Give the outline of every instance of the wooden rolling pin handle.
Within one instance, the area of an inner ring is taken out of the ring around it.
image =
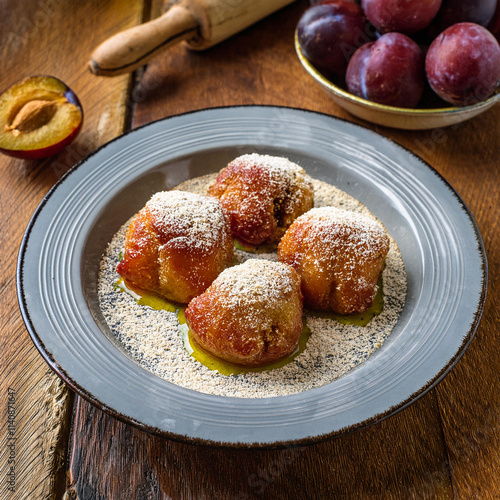
[[[165,48],[182,40],[196,37],[198,33],[198,23],[193,17],[189,10],[179,5],[174,5],[164,14],[160,17],[151,21],[116,34],[102,43],[93,53],[89,65],[89,69],[93,74],[101,76],[114,76],[130,72],[143,65]]]

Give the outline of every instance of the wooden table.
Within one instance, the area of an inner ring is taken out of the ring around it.
[[[234,104],[272,104],[316,110],[357,122],[329,100],[302,69],[294,53],[292,32],[308,1],[301,0],[220,45],[202,53],[190,52],[180,45],[151,63],[144,72],[112,79],[96,78],[87,71],[86,63],[93,48],[111,34],[157,15],[160,7],[156,1],[123,2],[116,0],[73,2],[61,0],[0,0],[0,85],[2,89],[27,75],[49,73],[66,81],[81,98],[85,111],[85,125],[78,140],[55,158],[36,162],[0,157],[0,202],[2,221],[0,236],[0,391],[0,498],[14,498],[119,499],[192,498],[197,499],[312,498],[500,498],[500,361],[499,352],[500,254],[500,139],[500,106],[454,129],[417,132],[391,130],[362,123],[424,157],[454,186],[476,217],[489,258],[489,291],[484,315],[475,338],[461,361],[436,388],[405,410],[379,424],[333,440],[291,450],[241,450],[198,447],[154,437],[114,419],[72,393],[48,368],[31,341],[22,321],[16,300],[15,275],[17,253],[27,221],[46,192],[70,167],[101,144],[134,127],[158,118],[191,110]],[[9,409],[14,415],[11,439],[7,424]],[[7,460],[15,457],[14,478]],[[15,482],[15,492],[8,490],[10,478]]]

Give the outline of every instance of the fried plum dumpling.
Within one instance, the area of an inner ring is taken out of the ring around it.
[[[313,207],[313,188],[311,179],[301,167],[285,158],[254,154],[239,156],[220,172],[214,185],[209,188],[208,194],[218,198],[223,206],[227,209],[231,217],[231,227],[233,235],[244,242],[254,245],[275,243],[280,239],[286,230],[295,219]]]
[[[256,366],[272,363],[293,353],[297,347],[302,329],[302,295],[300,289],[300,276],[289,266],[276,262],[252,259],[240,265],[225,269],[205,292],[191,301],[185,312],[187,321],[195,341],[203,348],[223,360],[246,366]]]
[[[153,292],[173,301],[187,303],[194,297],[204,292],[216,277],[232,262],[234,254],[233,240],[230,231],[230,219],[226,211],[215,199],[187,192],[174,190],[156,193],[132,221],[126,232],[124,255],[116,270],[130,286]]]
[[[291,225],[278,246],[278,260],[293,267],[301,277],[305,305],[312,309],[333,311],[340,314],[362,313],[372,305],[377,291],[377,283],[384,266],[386,256],[389,250],[390,240],[382,224],[375,220],[353,212],[345,211],[332,207],[314,208],[299,218]]]

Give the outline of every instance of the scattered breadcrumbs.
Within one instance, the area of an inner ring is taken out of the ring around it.
[[[180,333],[178,319],[175,313],[139,305],[133,297],[126,293],[115,291],[114,286],[119,277],[115,269],[122,251],[127,224],[114,235],[101,260],[98,287],[100,307],[112,334],[120,341],[128,355],[143,368],[173,384],[207,394],[244,398],[262,398],[294,394],[322,386],[345,374],[361,363],[382,346],[396,324],[404,306],[407,286],[404,264],[398,247],[392,238],[383,275],[384,308],[381,314],[373,318],[366,327],[342,324],[332,318],[313,316],[305,311],[306,321],[311,333],[305,350],[290,363],[278,369],[227,376],[206,367],[191,357],[185,349]],[[358,201],[337,188],[321,181],[313,180],[315,201],[315,207],[333,206],[345,210],[349,210],[374,218],[367,208]],[[183,182],[176,189],[205,195],[208,188],[215,180],[217,173]],[[250,253],[236,249],[236,258],[240,263],[252,258],[277,260],[276,252]]]

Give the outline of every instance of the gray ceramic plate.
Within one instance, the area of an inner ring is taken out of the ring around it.
[[[141,127],[109,143],[76,166],[45,197],[30,222],[20,250],[18,265],[18,293],[21,310],[32,339],[50,366],[79,394],[113,415],[149,431],[184,441],[242,446],[277,446],[294,442],[312,442],[376,422],[413,403],[441,379],[463,354],[477,327],[485,300],[487,265],[481,238],[472,216],[452,188],[429,166],[405,149],[364,128],[317,113],[287,108],[254,106],[211,109],[169,118]],[[99,258],[115,231],[157,191],[171,188],[188,178],[216,171],[233,158],[248,151],[286,156],[302,165],[311,176],[333,183],[362,201],[379,217],[400,246],[408,274],[408,297],[402,316],[388,340],[372,357],[344,376],[325,386],[295,395],[262,399],[242,399],[206,395],[166,383],[131,360],[109,332],[98,307],[96,286]]]

